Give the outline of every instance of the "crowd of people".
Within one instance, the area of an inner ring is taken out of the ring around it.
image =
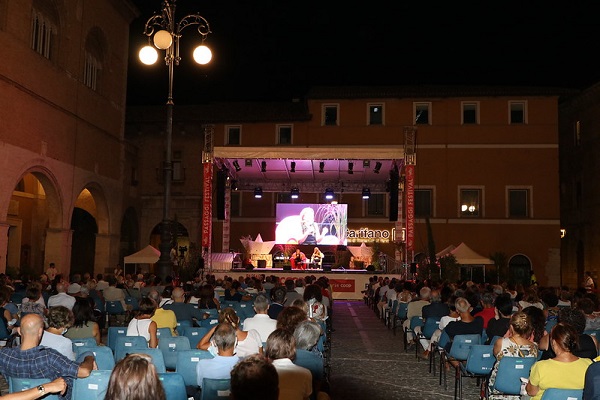
[[[93,353],[85,352],[78,356],[74,352],[72,340],[90,338],[98,346],[108,345],[103,340],[111,323],[126,327],[127,336],[139,336],[144,338],[149,348],[159,347],[158,329],[167,328],[176,336],[178,324],[186,320],[185,326],[202,326],[203,321],[215,316],[219,319],[198,343],[197,348],[211,353],[212,357],[197,363],[197,386],[186,388],[191,397],[200,398],[203,378],[231,378],[232,398],[324,399],[328,399],[327,362],[327,341],[331,332],[332,294],[327,278],[310,275],[297,279],[286,279],[264,275],[217,278],[213,275],[198,274],[191,282],[179,283],[168,278],[164,281],[152,274],[125,275],[119,267],[110,275],[73,274],[69,277],[61,275],[53,264],[46,272],[36,279],[26,276],[14,280],[6,274],[0,274],[0,319],[7,331],[6,344],[0,351],[0,373],[3,377],[47,379],[46,383],[32,390],[7,395],[14,399],[32,399],[42,397],[48,393],[56,393],[62,398],[71,399],[74,379],[85,379],[97,366]],[[164,390],[152,391],[152,387],[161,385],[151,359],[143,354],[130,354],[117,362],[110,379],[107,399],[143,399],[147,393],[153,393],[153,398],[164,398]],[[109,320],[104,306],[108,301],[120,303],[124,311],[122,319]],[[241,388],[254,386],[260,377],[275,384],[275,388],[257,390],[255,394],[250,394]],[[233,300],[253,309],[252,316],[239,315],[239,309],[229,306]],[[140,382],[147,382],[147,392],[134,394]]]
[[[424,351],[416,353],[428,360],[432,352],[444,352],[448,354],[456,335],[481,334],[482,344],[493,344],[493,351],[496,361],[487,381],[487,387],[483,392],[488,399],[520,399],[522,395],[536,400],[541,399],[545,390],[551,388],[584,390],[584,399],[600,398],[600,380],[596,376],[600,368],[599,345],[596,333],[600,333],[600,300],[589,282],[579,288],[570,291],[568,287],[540,287],[535,282],[530,285],[494,284],[479,284],[469,281],[455,283],[399,280],[382,276],[372,276],[365,294],[365,300],[382,319],[403,307],[406,314],[400,317],[408,348],[421,345]],[[502,393],[495,389],[499,362],[505,357],[535,357],[535,362],[520,395]],[[429,319],[440,325],[429,337],[421,332]],[[450,370],[465,361],[446,357],[446,368]],[[422,322],[416,326],[411,324],[412,317],[419,317]]]

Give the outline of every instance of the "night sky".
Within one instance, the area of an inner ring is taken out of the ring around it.
[[[449,84],[520,86],[524,85],[565,87],[583,89],[600,81],[600,19],[597,7],[586,1],[584,6],[556,7],[554,2],[440,2],[434,1],[406,2],[401,0],[364,2],[268,0],[249,1],[217,0],[177,0],[177,20],[189,13],[198,13],[208,19],[212,32],[205,43],[213,50],[213,61],[207,66],[197,66],[191,56],[192,47],[200,38],[192,26],[183,31],[180,67],[175,68],[174,89],[175,104],[190,104],[208,101],[235,100],[287,100],[304,95],[311,85],[392,85]],[[165,104],[167,92],[167,71],[163,61],[151,67],[144,66],[137,60],[137,50],[147,41],[142,33],[144,23],[161,5],[161,0],[134,0],[142,15],[131,26],[128,97],[128,104]]]

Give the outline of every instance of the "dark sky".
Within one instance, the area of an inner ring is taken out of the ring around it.
[[[554,2],[495,1],[489,2],[405,1],[401,0],[364,2],[269,0],[248,1],[220,0],[177,0],[177,21],[188,13],[199,13],[209,21],[212,31],[206,42],[213,52],[213,61],[207,66],[197,66],[191,56],[191,46],[200,39],[192,26],[184,30],[181,42],[181,65],[175,68],[174,87],[175,105],[222,100],[289,100],[303,95],[311,85],[389,85],[422,84],[525,85],[586,88],[600,80],[600,26],[597,7],[588,2],[583,6],[557,7]],[[163,61],[149,68],[137,61],[137,50],[147,41],[142,33],[144,23],[161,5],[161,0],[134,0],[142,14],[131,26],[128,97],[129,104],[165,104],[167,92],[167,70]]]

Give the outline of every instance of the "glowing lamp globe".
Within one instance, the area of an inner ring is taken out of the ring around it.
[[[196,48],[193,53],[193,57],[195,61],[199,64],[204,65],[210,62],[212,58],[212,53],[210,49],[206,46],[205,45],[201,45]]]
[[[158,57],[158,53],[154,47],[147,45],[149,46],[145,46],[140,50],[139,54],[139,58],[141,62],[147,65],[151,65],[155,63],[157,61]]]
[[[153,40],[156,47],[163,50],[167,49],[171,46],[173,39],[172,41],[172,36],[168,31],[164,30],[160,30],[154,35],[154,39]]]

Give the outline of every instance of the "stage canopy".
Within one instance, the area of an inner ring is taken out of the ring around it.
[[[446,251],[454,246],[450,246],[437,254],[435,255],[441,258],[449,254],[454,256],[458,264],[465,265],[489,265],[494,263],[491,259],[484,257],[480,255],[470,248],[463,242],[453,249]]]

